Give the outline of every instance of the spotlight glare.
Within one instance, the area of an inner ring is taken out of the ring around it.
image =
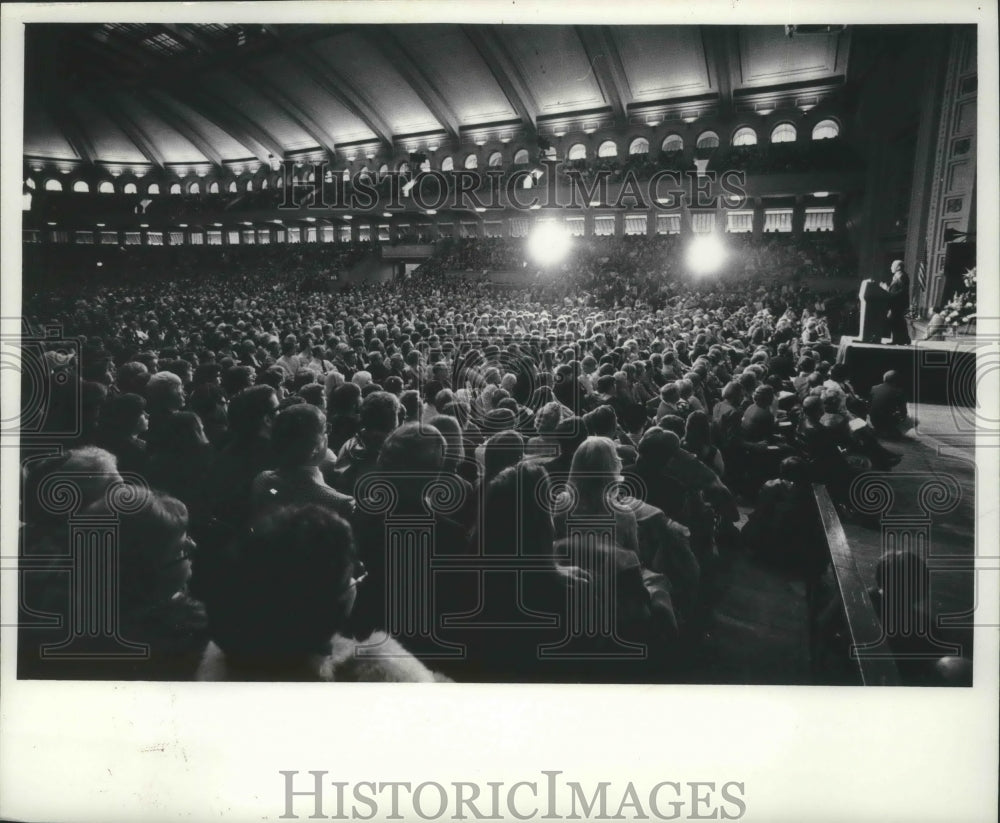
[[[567,231],[561,226],[554,223],[545,222],[536,225],[528,239],[527,247],[530,255],[537,263],[543,266],[553,265],[564,259],[569,250],[571,238]]]
[[[705,275],[713,273],[719,269],[727,257],[725,246],[719,237],[714,234],[697,236],[691,243],[687,252],[687,262],[690,269],[695,275]]]

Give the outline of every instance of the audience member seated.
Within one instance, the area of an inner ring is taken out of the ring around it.
[[[881,438],[896,439],[903,437],[910,439],[916,439],[915,427],[917,422],[908,415],[906,396],[901,385],[902,381],[898,373],[890,370],[883,375],[883,382],[873,387],[870,393],[869,421],[876,435]]]
[[[207,639],[206,622],[203,606],[186,594],[193,543],[187,535],[188,519],[185,505],[176,499],[142,487],[130,487],[119,482],[106,487],[104,494],[81,511],[84,516],[116,520],[115,552],[102,560],[112,566],[101,566],[102,558],[95,556],[87,559],[117,582],[111,595],[116,599],[116,613],[103,615],[105,620],[114,620],[115,633],[91,630],[96,627],[79,626],[80,632],[74,639],[73,657],[42,656],[41,646],[55,647],[65,640],[68,629],[82,619],[72,576],[54,565],[50,571],[31,574],[31,584],[24,592],[26,606],[61,618],[59,625],[44,627],[23,621],[18,650],[22,677],[128,680],[192,680]],[[84,455],[72,455],[65,465],[72,466],[88,458]]]
[[[381,391],[376,391],[364,398],[361,404],[358,422],[360,427],[359,432],[342,446],[337,456],[335,468],[337,489],[352,497],[357,483],[364,476],[377,468],[379,454],[383,441],[399,424],[402,410],[398,400],[394,395]]]
[[[804,579],[810,592],[818,583],[819,578],[829,562],[824,533],[817,518],[808,464],[799,457],[788,457],[780,463],[780,477],[766,481],[759,494],[756,506],[742,532],[744,545],[761,560],[778,568],[792,572]]]
[[[212,641],[206,649],[197,672],[198,680],[434,682],[435,675],[397,642],[382,632],[373,633],[363,642],[351,638],[346,627],[360,586],[364,586],[367,576],[354,548],[350,526],[328,506],[308,505],[280,505],[255,520],[238,547],[236,563],[226,570],[226,594],[209,607],[209,625]]]
[[[98,446],[114,454],[120,471],[141,474],[146,466],[147,445],[140,437],[148,430],[149,420],[146,410],[146,401],[139,394],[123,393],[110,398],[101,412],[101,418],[97,433],[96,442]]]
[[[276,469],[262,471],[254,480],[251,491],[251,505],[256,512],[275,505],[286,505],[292,503],[307,503],[329,507],[343,518],[349,519],[353,511],[353,498],[335,490],[326,484],[318,466],[326,457],[327,450],[326,417],[320,410],[308,404],[301,403],[281,411],[276,418],[271,434],[271,444]]]
[[[163,434],[163,449],[151,457],[145,477],[151,486],[181,500],[190,511],[201,512],[205,497],[204,482],[210,472],[216,456],[206,436],[199,416],[193,412],[181,411],[174,414],[167,420],[167,427]],[[200,513],[195,519],[201,521]]]

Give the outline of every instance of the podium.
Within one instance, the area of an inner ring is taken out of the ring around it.
[[[860,325],[859,338],[861,342],[870,343],[880,343],[887,330],[887,318],[889,294],[876,280],[867,279],[862,282],[859,294],[860,304]]]

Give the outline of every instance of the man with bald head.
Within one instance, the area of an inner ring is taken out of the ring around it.
[[[909,308],[910,290],[910,282],[902,260],[893,260],[891,267],[892,279],[888,287],[888,313],[887,317],[892,345],[909,345],[911,341],[908,331],[906,316]]]

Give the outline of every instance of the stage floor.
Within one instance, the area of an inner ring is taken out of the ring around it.
[[[838,347],[838,362],[842,362],[842,353],[850,346],[874,349],[915,349],[929,351],[967,351],[982,344],[973,336],[961,336],[939,340],[915,340],[906,346],[891,345],[890,338],[883,338],[883,343],[863,343],[856,337],[848,335],[842,335]]]

